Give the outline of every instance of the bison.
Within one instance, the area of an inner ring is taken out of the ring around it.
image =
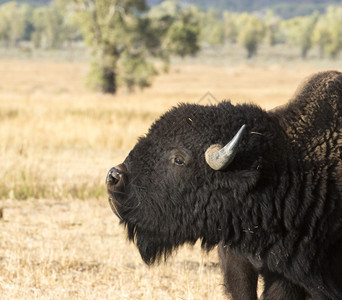
[[[135,242],[144,262],[150,265],[169,255],[175,249],[185,243],[193,244],[200,239],[202,248],[209,251],[219,243],[219,251],[227,292],[232,294],[233,299],[257,299],[256,288],[258,273],[263,276],[265,283],[263,299],[291,299],[342,300],[342,72],[328,71],[314,74],[302,84],[288,104],[271,111],[266,111],[253,104],[233,105],[227,101],[214,105],[181,104],[167,112],[154,123],[145,137],[141,137],[124,162],[108,171],[106,180],[111,208],[126,227],[129,239]]]

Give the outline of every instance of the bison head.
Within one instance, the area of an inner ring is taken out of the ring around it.
[[[271,142],[277,134],[271,129],[277,126],[270,125],[273,121],[267,113],[257,107],[248,105],[234,106],[228,102],[224,102],[217,106],[182,105],[169,111],[151,126],[148,134],[140,139],[123,163],[110,170],[106,179],[110,205],[113,211],[126,226],[129,239],[135,241],[143,260],[150,265],[162,257],[166,257],[178,246],[187,243],[194,244],[198,239],[202,239],[202,247],[209,250],[221,240],[224,232],[225,238],[238,239],[245,225],[235,225],[240,222],[251,222],[245,213],[242,221],[242,210],[251,209],[252,203],[245,203],[243,208],[236,209],[236,201],[243,201],[265,172],[273,167],[268,161],[273,155]]]

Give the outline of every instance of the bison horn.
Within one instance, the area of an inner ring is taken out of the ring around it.
[[[237,133],[229,143],[223,147],[221,145],[217,144],[212,145],[206,150],[205,154],[205,158],[207,163],[211,168],[215,170],[219,170],[223,169],[229,165],[233,160],[236,154],[238,146],[242,138],[246,125],[243,125]]]

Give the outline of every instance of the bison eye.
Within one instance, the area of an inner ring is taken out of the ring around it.
[[[173,157],[173,163],[178,166],[184,166],[185,164],[183,159],[179,157],[175,157],[174,159]]]

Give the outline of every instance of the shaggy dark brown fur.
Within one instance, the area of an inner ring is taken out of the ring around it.
[[[169,255],[174,249],[185,243],[193,244],[200,238],[204,249],[209,250],[221,242],[220,253],[227,289],[233,295],[233,299],[256,299],[256,283],[257,273],[263,275],[265,282],[264,299],[304,299],[308,296],[315,300],[342,299],[342,74],[334,71],[317,73],[303,84],[289,104],[271,112],[267,112],[254,105],[233,105],[226,101],[216,106],[182,105],[166,113],[152,126],[147,136],[140,139],[123,164],[111,170],[107,178],[107,186],[112,209],[126,226],[129,238],[136,242],[143,260],[149,265]],[[211,144],[226,144],[244,123],[247,129],[234,160],[225,170],[213,171],[205,162],[204,153]]]

